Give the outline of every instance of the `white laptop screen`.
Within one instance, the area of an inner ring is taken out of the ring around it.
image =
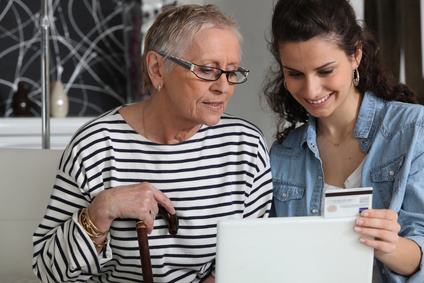
[[[317,217],[292,217],[282,218],[223,220],[218,223],[216,273],[216,283],[281,282],[296,282],[355,283],[359,282],[363,283],[372,282],[373,256],[373,249],[359,243],[359,236],[353,230],[356,217],[331,218]]]

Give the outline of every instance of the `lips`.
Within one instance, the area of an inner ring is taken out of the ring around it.
[[[220,110],[223,106],[223,102],[204,102],[202,103],[206,106],[205,107],[211,110],[215,110],[213,111]]]
[[[213,103],[205,102],[203,103],[209,105],[213,106],[217,106],[221,104],[222,103]]]
[[[306,99],[309,103],[314,104],[320,104],[324,102],[329,98],[331,94],[328,95],[318,100],[312,100]]]

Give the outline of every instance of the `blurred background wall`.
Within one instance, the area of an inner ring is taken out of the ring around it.
[[[234,94],[228,105],[227,112],[246,119],[257,125],[264,133],[269,146],[274,139],[275,129],[275,117],[269,110],[266,103],[261,97],[261,89],[268,68],[273,61],[268,50],[267,41],[272,13],[275,0],[80,0],[72,0],[66,1],[48,0],[50,8],[50,82],[61,81],[69,100],[69,111],[66,117],[93,117],[119,105],[145,99],[147,95],[141,92],[139,79],[142,75],[139,67],[143,36],[156,15],[167,5],[180,5],[188,3],[205,4],[215,4],[226,13],[233,15],[240,24],[240,28],[245,40],[243,50],[242,65],[251,70],[248,81],[244,84],[237,86]],[[24,83],[29,101],[30,109],[28,117],[40,118],[41,96],[40,65],[40,22],[41,1],[31,1],[11,0],[0,2],[0,117],[11,118],[17,116],[12,104],[20,82]],[[401,81],[407,83],[424,102],[422,39],[422,21],[423,0],[351,0],[359,20],[364,20],[374,33],[381,46],[383,64]],[[14,119],[0,119],[0,148],[2,137],[8,135],[2,126]],[[11,124],[8,128],[21,128],[24,134],[29,130],[18,124]],[[78,124],[87,119],[79,119]]]

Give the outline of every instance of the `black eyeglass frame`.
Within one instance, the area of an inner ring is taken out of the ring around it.
[[[247,81],[248,74],[250,71],[242,67],[238,67],[237,70],[233,71],[225,71],[221,69],[218,68],[201,65],[196,64],[177,57],[160,52],[158,52],[159,54],[165,58],[169,59],[175,63],[187,69],[193,73],[194,74],[200,79],[207,81],[217,81],[223,75],[221,74],[226,74],[227,79],[228,83],[233,84],[241,84]],[[215,78],[217,79],[208,79],[200,77],[194,72],[194,66],[218,70],[220,71],[220,74]],[[229,80],[229,76],[232,72],[233,73],[237,71],[239,72],[244,76],[244,80],[240,82],[230,82]]]

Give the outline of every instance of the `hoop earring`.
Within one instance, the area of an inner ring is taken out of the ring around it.
[[[161,91],[161,85],[159,84],[157,89],[158,93]]]
[[[360,78],[358,69],[356,68],[353,72],[353,77],[352,82],[353,80],[353,84],[356,88],[359,84],[359,82]]]

